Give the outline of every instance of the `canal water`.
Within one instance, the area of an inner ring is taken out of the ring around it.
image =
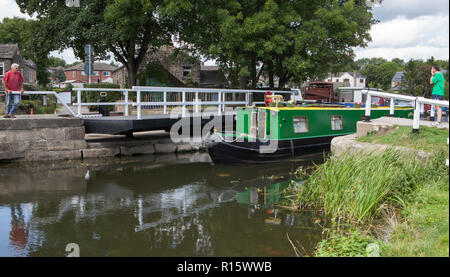
[[[322,237],[322,218],[316,214],[293,212],[279,207],[283,202],[283,195],[279,193],[289,184],[299,166],[311,167],[313,162],[321,163],[322,154],[310,160],[259,165],[213,165],[205,153],[182,155],[137,156],[125,159],[117,158],[82,162],[78,161],[50,164],[0,166],[0,256],[67,256],[66,247],[69,243],[76,243],[79,247],[80,256],[263,256],[295,256],[293,245],[304,254],[309,254]]]

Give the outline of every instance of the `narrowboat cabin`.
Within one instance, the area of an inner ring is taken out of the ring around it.
[[[252,163],[271,162],[283,159],[292,159],[319,152],[328,151],[331,141],[334,137],[356,133],[357,121],[364,119],[364,107],[350,107],[337,104],[330,104],[295,106],[288,104],[278,107],[246,107],[237,111],[236,122],[236,130],[232,132],[214,132],[206,139],[206,145],[212,160],[216,163]],[[394,117],[413,118],[413,107],[395,107]],[[374,107],[371,112],[371,118],[378,118],[384,116],[389,116],[389,107]]]

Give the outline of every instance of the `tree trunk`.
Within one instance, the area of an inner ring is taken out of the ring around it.
[[[128,84],[127,84],[129,88],[130,88],[135,85],[136,85],[137,68],[136,65],[134,63],[128,62],[126,66],[127,70],[128,78]]]
[[[269,83],[269,87],[272,91],[274,88],[274,76],[273,65],[272,61],[269,61],[268,64],[268,71]]]
[[[251,82],[251,86],[254,90],[256,88],[257,84],[257,79],[256,64],[256,60],[255,56],[252,56],[251,61],[249,67],[250,65],[250,75],[252,83]]]
[[[239,76],[239,88],[242,89],[246,89],[247,87],[248,77],[244,76]]]

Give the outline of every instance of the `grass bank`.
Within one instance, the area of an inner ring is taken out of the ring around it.
[[[343,155],[339,158],[333,157],[317,167],[303,184],[295,184],[296,192],[296,206],[305,209],[321,210],[332,220],[325,239],[318,244],[315,256],[366,256],[370,255],[393,256],[449,256],[448,198],[449,190],[448,168],[445,164],[448,154],[447,142],[448,131],[421,127],[421,135],[414,137],[408,146],[412,148],[424,150],[425,142],[428,138],[423,138],[433,131],[436,141],[432,148],[434,155],[426,161],[418,161],[415,157],[402,154],[390,149],[381,154],[360,155],[362,154]],[[390,141],[405,146],[400,140],[407,140],[411,129],[401,138],[395,139],[391,136],[394,132],[403,133],[403,128],[399,127],[385,137],[370,134],[372,141]]]
[[[442,148],[447,148],[447,138],[449,135],[449,129],[441,129],[424,126],[420,127],[419,135],[411,133],[411,127],[407,126],[400,126],[396,125],[390,132],[384,134],[370,133],[368,135],[358,138],[357,141],[379,144],[386,144],[394,146],[401,146],[417,150],[431,151]]]

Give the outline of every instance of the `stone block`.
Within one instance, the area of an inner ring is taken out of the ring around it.
[[[80,159],[81,157],[81,152],[78,150],[64,150],[60,151],[30,151],[25,153],[25,155],[24,159],[28,161],[32,161],[51,160],[55,160],[76,159]]]
[[[120,148],[120,154],[124,156],[136,155],[153,154],[155,153],[155,149],[153,144],[147,143],[149,144],[141,145],[121,145]]]
[[[175,144],[171,143],[165,143],[163,144],[156,144],[154,145],[155,151],[155,153],[159,153],[157,154],[164,153],[175,153],[177,149],[177,147]]]
[[[393,125],[379,122],[370,122],[358,121],[357,124],[357,130],[356,137],[361,137],[366,135],[371,132],[376,132],[377,134],[381,134],[385,133],[389,131],[393,128]]]
[[[116,148],[106,148],[88,149],[84,149],[82,150],[82,154],[83,158],[97,158],[108,157],[112,157],[116,156],[120,154],[120,148],[118,147],[114,147]]]
[[[177,147],[176,151],[177,153],[186,152],[190,152],[194,150],[191,144],[179,144],[175,146]]]
[[[70,128],[64,128],[64,139],[69,140],[84,140],[85,136],[85,131],[84,127],[74,127]]]

